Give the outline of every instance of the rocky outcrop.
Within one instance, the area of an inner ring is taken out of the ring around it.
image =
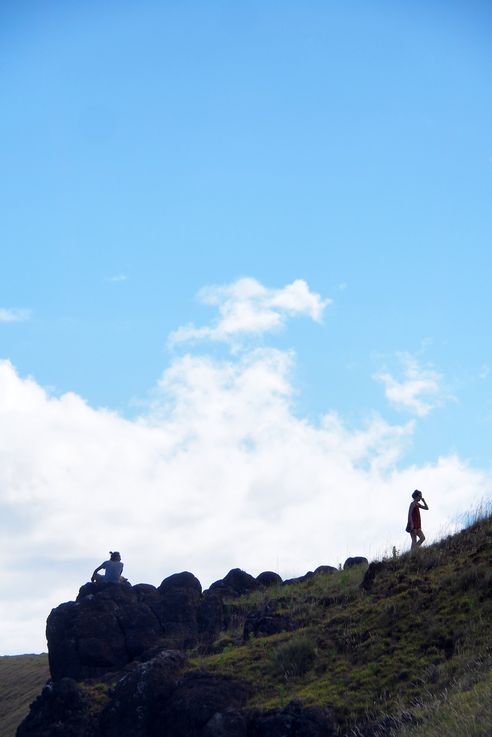
[[[186,659],[180,652],[164,650],[145,663],[140,664],[118,680],[110,703],[103,711],[99,719],[101,733],[106,737],[146,737],[156,732],[161,718],[161,705],[167,703],[176,687],[177,681]]]
[[[273,586],[277,586],[282,584],[282,579],[279,574],[271,571],[264,571],[257,576],[256,580],[260,585],[261,587],[268,588]]]
[[[91,712],[91,703],[89,697],[84,693],[73,679],[64,678],[58,681],[50,682],[31,706],[30,713],[17,729],[16,737],[100,737],[98,720]]]
[[[248,691],[246,687],[240,682],[220,676],[207,673],[194,672],[186,675],[178,684],[171,697],[161,710],[161,730],[155,737],[167,734],[177,737],[191,737],[191,735],[214,735],[214,723],[218,721],[216,715],[223,715],[231,711],[235,711],[245,705]]]
[[[383,562],[379,562],[373,561],[368,567],[366,571],[363,579],[361,583],[361,588],[367,592],[371,590],[375,579],[378,574],[384,569],[385,563]]]
[[[91,691],[91,684],[80,685],[73,679],[64,678],[47,686],[33,705],[29,715],[19,728],[16,737],[161,737],[166,734],[175,737],[219,737],[221,728],[228,722],[228,714],[244,707],[249,690],[236,680],[208,673],[194,672],[183,673],[185,657],[177,651],[164,650],[145,663],[136,664],[119,676],[110,698],[102,708],[95,708],[89,695]],[[244,716],[237,719],[245,724]]]
[[[260,588],[260,582],[251,575],[237,568],[231,570],[224,578],[217,581],[211,585],[209,590],[219,592],[224,596],[229,596],[231,597],[240,596]]]
[[[204,672],[183,672],[185,660],[180,652],[166,650],[144,663],[135,665],[119,677],[109,700],[95,708],[90,683],[81,685],[72,679],[65,678],[49,684],[33,705],[30,713],[18,729],[16,737],[162,737],[166,734],[170,737],[333,737],[336,733],[336,724],[329,710],[306,709],[299,703],[293,702],[283,708],[266,711],[253,711],[246,708],[248,688],[238,680]]]
[[[156,613],[163,629],[166,646],[181,649],[186,649],[195,644],[198,634],[198,625],[202,588],[198,579],[192,574],[188,572],[171,575],[162,581],[157,591],[159,596],[156,608]]]
[[[203,594],[198,615],[198,627],[201,638],[208,640],[213,640],[218,633],[225,629],[226,623],[225,610],[221,591],[212,591],[208,590]]]
[[[352,567],[361,565],[368,566],[368,559],[364,557],[360,556],[356,556],[347,558],[343,566],[344,571],[345,570]]]
[[[313,577],[315,575],[313,571],[308,571],[307,573],[302,576],[292,578],[284,581],[284,585],[289,585],[301,583],[306,581]]]
[[[243,630],[243,639],[247,640],[252,636],[258,637],[259,636],[265,637],[285,631],[292,631],[295,627],[293,620],[286,615],[278,614],[267,609],[259,612],[253,611],[247,615]]]
[[[149,585],[123,586],[118,584],[90,583],[81,587],[76,601],[63,604],[52,611],[48,618],[46,631],[48,643],[50,669],[54,681],[67,677],[77,680],[96,677],[119,669],[155,646],[185,650],[195,644],[199,637],[212,637],[223,626],[223,605],[220,597],[202,597],[200,582],[191,573],[186,572],[167,577],[158,588]]]
[[[244,706],[247,696],[247,689],[240,682],[220,676],[198,672],[181,673],[184,657],[175,651],[164,651],[150,661],[139,666],[119,681],[110,704],[102,713],[99,720],[101,733],[104,737],[160,737],[167,734],[179,737],[204,734],[210,721],[216,715]]]
[[[67,677],[77,680],[99,676],[109,671],[118,670],[154,644],[163,633],[162,626],[154,611],[145,603],[138,600],[137,594],[132,588],[115,584],[90,584],[90,589],[84,586],[76,601],[63,604],[52,611],[48,618],[46,634],[48,642],[50,670],[54,681]]]
[[[293,703],[281,709],[253,712],[247,708],[249,687],[233,678],[197,670],[187,665],[186,655],[190,648],[199,647],[198,652],[221,652],[221,647],[213,644],[222,631],[242,625],[243,641],[295,629],[296,623],[287,615],[276,611],[276,605],[261,606],[261,597],[246,610],[240,602],[236,605],[233,600],[245,594],[309,579],[336,570],[329,566],[320,566],[316,572],[283,583],[279,575],[267,570],[256,577],[235,568],[204,592],[198,579],[188,571],[166,577],[159,586],[88,583],[82,586],[75,601],[65,603],[52,610],[47,621],[47,636],[52,680],[33,704],[30,713],[18,729],[17,737],[192,737],[325,737],[333,734],[331,717]],[[234,644],[241,644],[241,636],[234,635]],[[221,637],[222,649],[228,638]]]
[[[330,565],[320,565],[315,569],[314,573],[317,574],[321,573],[324,574],[332,574],[337,572],[339,570],[335,567]]]

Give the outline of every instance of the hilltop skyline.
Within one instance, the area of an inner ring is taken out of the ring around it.
[[[172,5],[145,0],[136,7],[130,3],[44,5],[6,3],[2,8],[1,135],[2,268],[0,272],[0,463],[2,654],[42,650],[44,621],[51,607],[72,596],[111,549],[121,549],[129,578],[158,584],[169,573],[189,569],[206,585],[237,565],[256,574],[269,567],[287,577],[358,554],[372,557],[409,544],[403,528],[412,489],[422,488],[430,506],[424,529],[431,540],[461,524],[462,516],[490,497],[492,412],[489,275],[491,271],[492,105],[489,92],[492,55],[488,39],[492,10],[486,3],[413,3],[411,8],[357,2],[349,8],[333,3]]]

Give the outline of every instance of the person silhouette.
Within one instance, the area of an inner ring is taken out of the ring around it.
[[[408,521],[406,531],[410,533],[412,542],[411,543],[411,551],[412,551],[421,546],[425,540],[425,536],[422,530],[421,525],[420,509],[428,510],[429,508],[420,490],[415,490],[412,494],[412,501],[409,508],[408,517]]]
[[[94,571],[91,578],[91,582],[96,583],[121,583],[125,581],[122,576],[123,567],[124,565],[121,560],[121,556],[119,552],[114,552],[110,551],[110,559],[104,562],[98,567]],[[99,570],[104,570],[105,574],[103,575],[99,574]]]

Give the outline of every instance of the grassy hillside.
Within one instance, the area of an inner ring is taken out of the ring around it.
[[[38,696],[44,684],[49,679],[49,672],[47,655],[40,655],[0,656],[0,737],[14,737],[17,727],[28,712],[30,703]]]
[[[251,706],[262,708],[285,704],[292,699],[333,709],[347,732],[360,724],[380,725],[380,734],[402,737],[491,737],[492,729],[492,517],[486,517],[460,533],[412,555],[395,556],[378,565],[374,580],[368,591],[361,588],[365,570],[357,569],[318,575],[302,583],[287,587],[279,587],[228,601],[231,628],[217,640],[214,655],[195,654],[191,667],[233,675],[248,680],[252,690]],[[296,629],[265,637],[255,637],[243,643],[242,634],[246,616],[253,611],[288,617]]]
[[[492,516],[485,516],[460,533],[410,555],[395,555],[370,567],[320,573],[302,582],[278,586],[226,601],[228,625],[213,644],[195,648],[189,654],[188,670],[201,670],[233,676],[250,684],[249,710],[283,706],[295,698],[306,705],[332,709],[340,726],[340,735],[358,737],[491,737],[492,727]],[[0,737],[9,737],[48,674],[45,655],[0,659],[1,694],[0,715],[8,713],[9,723],[3,719]],[[112,679],[87,681],[82,687],[93,700],[96,712],[104,707],[111,695]],[[258,633],[245,639],[245,627]],[[260,634],[268,629],[276,634]]]

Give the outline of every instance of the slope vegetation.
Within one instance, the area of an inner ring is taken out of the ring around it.
[[[46,654],[36,655],[0,656],[0,737],[14,737],[17,726],[28,713],[30,703],[34,700],[49,677],[48,659]]]
[[[407,554],[372,564],[369,569],[355,568],[335,573],[319,574],[292,587],[281,586],[229,601],[231,628],[215,642],[216,653],[193,659],[195,668],[243,678],[252,690],[251,704],[258,708],[278,707],[296,698],[306,705],[327,707],[333,710],[342,731],[353,734],[438,735],[492,735],[492,518],[487,516],[459,533],[412,555]],[[281,617],[290,622],[290,631],[267,636],[255,635],[244,641],[244,633],[256,623]]]

